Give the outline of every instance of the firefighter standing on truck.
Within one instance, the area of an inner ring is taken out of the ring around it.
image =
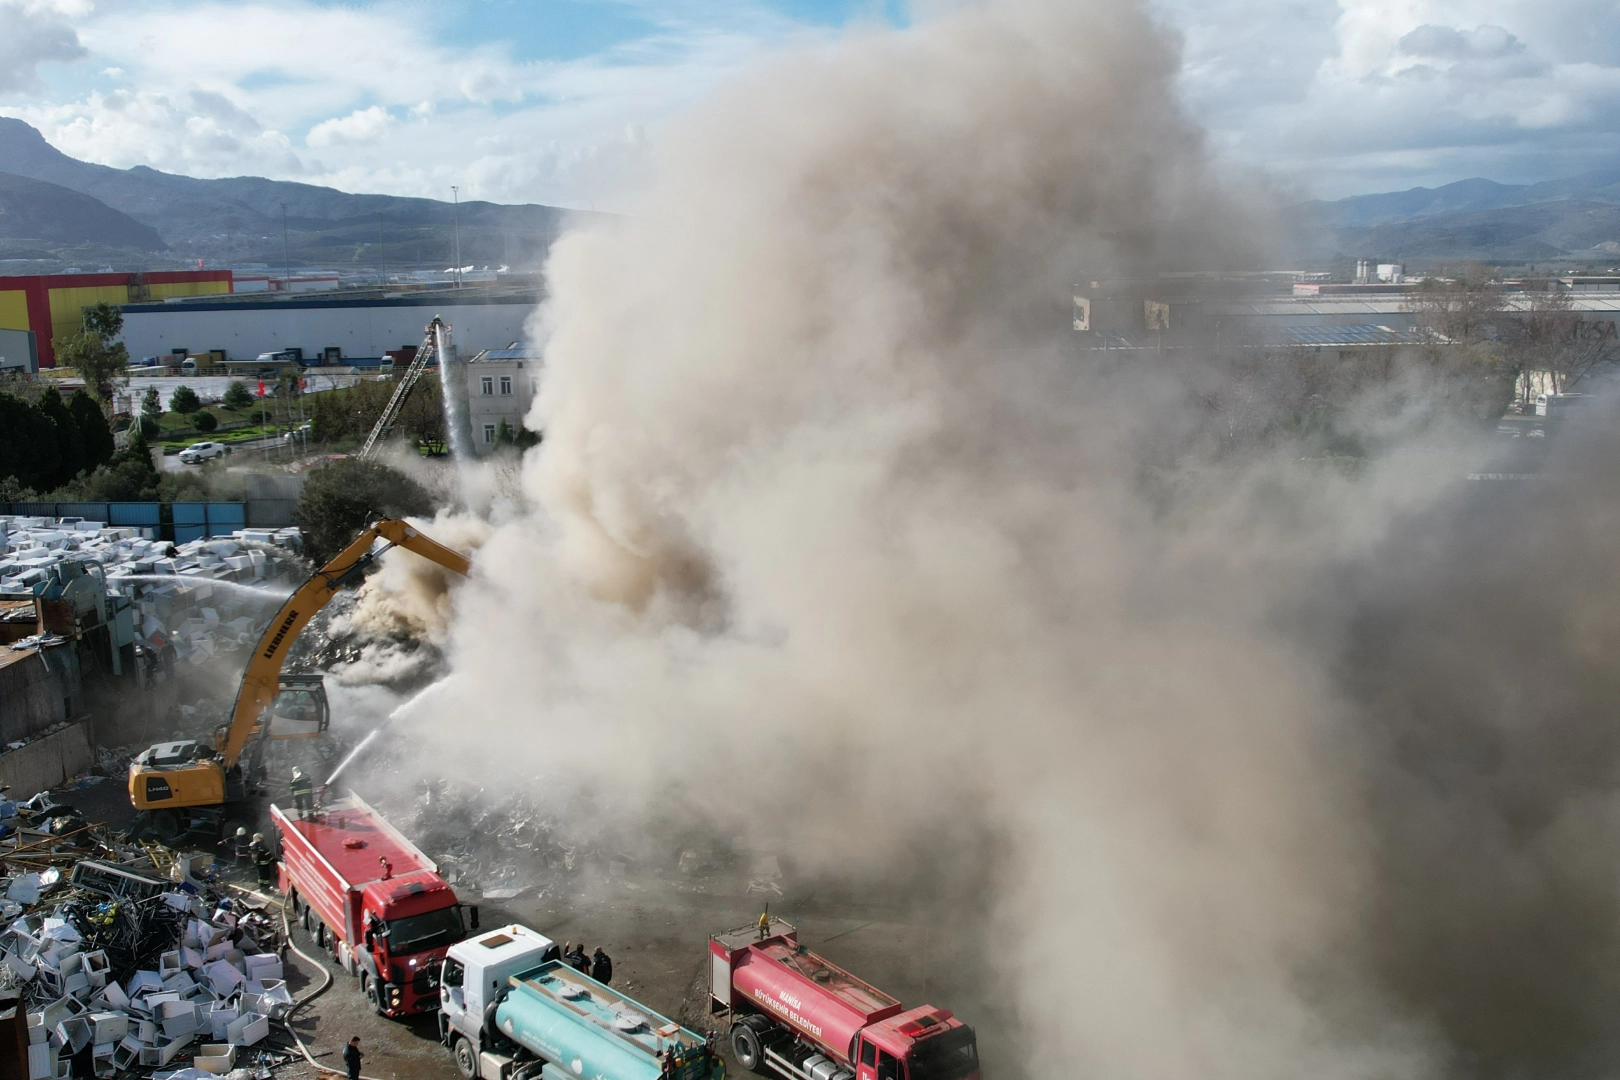
[[[300,818],[306,817],[312,809],[313,781],[303,773],[301,768],[295,767],[292,771],[292,777],[290,787],[290,793],[294,801],[295,809]]]

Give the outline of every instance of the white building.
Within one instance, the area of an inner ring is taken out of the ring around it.
[[[492,452],[500,442],[503,421],[508,436],[515,440],[523,427],[523,421],[534,399],[543,362],[541,350],[530,344],[514,340],[508,347],[482,351],[466,361],[468,412],[476,451],[482,456]]]

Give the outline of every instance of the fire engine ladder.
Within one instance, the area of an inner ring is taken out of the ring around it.
[[[410,394],[435,352],[435,325],[429,324],[422,345],[418,348],[411,363],[400,380],[364,444],[358,456],[362,459],[369,457],[375,448],[391,431]]]

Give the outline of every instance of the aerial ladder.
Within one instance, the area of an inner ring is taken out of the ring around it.
[[[388,548],[400,546],[463,576],[471,570],[468,558],[432,540],[404,520],[384,519],[373,524],[304,583],[276,613],[253,650],[238,691],[229,723],[217,733],[215,747],[189,740],[155,744],[130,762],[129,797],[139,816],[139,824],[166,842],[187,831],[222,829],[228,835],[257,816],[249,802],[263,777],[262,752],[275,720],[278,696],[301,699],[300,709],[325,708],[325,699],[319,676],[283,676],[280,668],[303,627],[343,588],[362,580],[367,569]],[[324,731],[324,720],[315,726]]]
[[[435,356],[448,352],[451,339],[451,327],[436,315],[425,329],[424,339],[368,436],[359,453],[360,459],[366,459],[391,431],[412,391]]]

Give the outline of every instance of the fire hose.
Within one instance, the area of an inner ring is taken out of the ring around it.
[[[334,980],[331,973],[323,962],[300,949],[294,942],[287,914],[287,901],[284,897],[280,902],[284,938],[289,949],[321,973],[323,980],[319,986],[296,999],[280,1022],[292,1039],[306,1061],[317,1070],[334,1075],[346,1075],[345,1070],[337,1069],[317,1062],[300,1036],[292,1026],[292,1018],[297,1011],[330,988]],[[276,903],[276,899],[248,889],[232,886],[246,895],[271,903]],[[383,1078],[362,1075],[360,1080],[383,1080]]]

